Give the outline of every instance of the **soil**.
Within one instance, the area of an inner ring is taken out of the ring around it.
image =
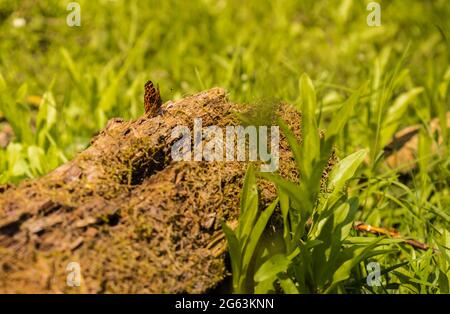
[[[185,125],[192,129],[194,117],[201,117],[203,126],[216,125],[220,127],[238,124],[237,112],[242,112],[246,106],[229,102],[223,89],[215,88],[180,100],[166,102],[157,116],[145,115],[135,120],[125,121],[119,118],[111,119],[105,129],[91,141],[91,145],[72,160],[43,177],[0,189],[0,292],[7,293],[200,293],[210,291],[230,274],[226,266],[226,243],[221,228],[223,221],[235,226],[239,212],[239,196],[247,163],[237,161],[221,162],[173,161],[170,156],[172,144],[171,131],[177,125]],[[281,136],[280,147],[280,175],[297,181],[298,175],[286,141]],[[300,116],[290,105],[281,105],[278,110],[299,136]],[[262,208],[276,197],[276,187],[265,181],[259,180]],[[79,287],[71,287],[66,283],[71,270],[66,268],[72,262],[80,263],[81,283]]]

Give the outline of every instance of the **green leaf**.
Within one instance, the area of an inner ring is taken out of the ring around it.
[[[29,170],[28,165],[24,159],[22,152],[23,148],[22,144],[10,143],[7,148],[7,158],[10,171],[10,176],[15,177],[19,177],[29,173]]]
[[[302,116],[302,121],[301,125],[302,129],[302,140],[303,140],[301,152],[301,161],[303,165],[300,172],[302,177],[307,180],[311,177],[312,173],[315,169],[313,167],[315,161],[319,160],[320,154],[320,139],[315,115],[316,107],[316,96],[313,84],[309,77],[305,74],[303,74],[300,79],[300,109]]]
[[[287,251],[288,252],[292,251],[291,250],[291,234],[290,236],[291,225],[289,219],[289,211],[290,207],[289,200],[289,195],[280,187],[278,187],[278,192],[280,203],[280,209],[282,214],[283,220],[283,237]]]
[[[260,173],[258,175],[271,181],[275,184],[280,187],[288,194],[291,199],[298,204],[300,208],[301,208],[307,213],[311,211],[313,205],[303,184],[302,185],[298,185],[277,175],[274,175],[270,173]]]
[[[50,129],[54,126],[57,120],[57,116],[56,103],[52,93],[47,91],[43,96],[43,100],[41,103],[36,119],[36,127],[39,138],[37,143],[41,146],[45,145],[44,144],[45,136]]]
[[[17,102],[22,102],[26,95],[27,95],[28,91],[28,85],[25,83],[23,83],[19,88],[16,93],[15,98]]]
[[[284,254],[275,254],[260,266],[258,270],[255,274],[254,279],[256,282],[260,282],[271,279],[275,280],[278,273],[286,272],[291,262]]]
[[[398,128],[404,116],[409,104],[424,90],[422,87],[417,87],[407,92],[403,93],[397,97],[392,106],[387,110],[386,117],[383,122],[381,127],[380,138],[380,146],[385,146],[390,140]]]
[[[42,161],[44,161],[45,155],[45,153],[42,148],[33,145],[28,147],[27,152],[28,158],[30,162],[30,167],[34,174],[36,176],[43,173]]]
[[[367,150],[360,150],[350,155],[343,159],[335,165],[329,176],[328,185],[328,190],[333,190],[332,194],[334,195],[342,190],[346,182],[353,177],[356,171],[359,166],[363,161],[367,153]]]
[[[242,256],[243,254],[242,268],[242,272],[246,273],[252,257],[253,257],[254,252],[261,236],[266,226],[268,221],[277,205],[278,205],[278,198],[270,204],[266,210],[261,213],[256,223],[253,227],[249,236],[248,241],[243,249]]]
[[[245,175],[242,189],[240,197],[240,214],[243,214],[249,207],[253,206],[253,197],[257,196],[257,191],[255,173],[254,168],[252,164],[250,164]]]
[[[228,244],[232,270],[233,278],[233,287],[235,290],[238,288],[238,284],[241,272],[240,271],[241,260],[241,256],[239,244],[238,240],[235,234],[231,228],[227,226],[225,222],[222,222],[222,228],[227,239]]]
[[[242,249],[243,249],[246,240],[250,233],[252,229],[257,215],[258,209],[258,194],[255,174],[254,167],[250,165],[246,173],[242,190],[240,200],[240,211],[239,225],[237,231],[237,236],[240,241],[244,243]]]
[[[269,278],[269,279],[257,283],[255,289],[255,294],[260,294],[275,293],[275,289],[273,283],[274,283],[274,279],[273,278]]]
[[[326,283],[327,279],[333,275],[335,267],[339,264],[339,259],[342,252],[342,240],[347,237],[350,231],[352,223],[358,208],[358,203],[357,198],[352,198],[344,202],[340,202],[336,204],[331,208],[321,213],[317,226],[317,230],[311,232],[314,235],[323,243],[314,248],[313,253],[313,259],[314,263],[313,268],[314,276],[318,285],[322,285]],[[316,223],[312,229],[316,228]]]
[[[344,242],[344,244],[348,244],[365,245],[372,243],[374,238],[372,237],[347,237]],[[403,243],[405,239],[393,238],[382,238],[378,243],[378,245],[388,245],[392,244]]]
[[[279,280],[278,278],[279,283],[285,294],[298,294],[299,292],[295,284],[291,278],[290,278],[285,274],[281,275],[279,275]]]
[[[84,97],[87,101],[88,93],[86,87],[82,82],[80,72],[78,71],[74,61],[69,52],[66,48],[61,48],[60,51],[61,54],[71,77],[76,86],[79,91],[81,96]]]
[[[326,131],[325,136],[326,140],[329,140],[339,134],[347,123],[350,118],[354,112],[355,105],[357,104],[360,98],[361,94],[366,90],[367,84],[365,84],[346,101],[344,103],[338,112],[335,117],[331,122]]]
[[[449,294],[450,288],[449,280],[450,276],[450,272],[449,270],[446,274],[442,269],[439,269],[439,275],[438,280],[440,289],[442,294]]]
[[[369,245],[361,247],[356,246],[345,249],[341,257],[340,266],[336,270],[333,275],[330,286],[327,288],[326,292],[331,292],[335,288],[337,284],[349,278],[351,274],[351,270],[359,263],[366,258],[371,252],[373,257],[373,254],[372,250],[378,243],[383,238],[375,238]]]
[[[301,152],[301,148],[294,133],[284,121],[278,118],[277,122],[282,131],[286,137],[287,140],[291,151],[292,151],[297,167],[300,171],[303,171],[303,166]]]

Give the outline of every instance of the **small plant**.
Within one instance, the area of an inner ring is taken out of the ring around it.
[[[278,203],[278,198],[265,210],[257,218],[258,212],[258,195],[254,167],[250,165],[245,176],[244,183],[241,195],[239,224],[234,231],[224,223],[222,226],[228,241],[230,255],[233,275],[233,290],[237,293],[244,293],[248,292],[247,285],[249,281],[248,274],[249,267],[254,253],[260,238],[264,230],[269,219]]]
[[[277,186],[279,196],[260,216],[256,224],[258,197],[253,168],[249,168],[245,181],[241,201],[241,216],[235,233],[224,224],[224,229],[229,243],[233,274],[233,287],[235,292],[246,292],[247,272],[258,241],[272,212],[279,204],[283,221],[284,252],[267,256],[254,275],[254,291],[260,293],[273,292],[276,281],[285,293],[320,293],[344,291],[344,282],[349,279],[353,270],[363,261],[376,255],[389,253],[393,250],[375,250],[382,238],[363,243],[352,243],[350,233],[358,207],[358,198],[348,198],[345,188],[348,181],[355,177],[357,169],[367,155],[365,150],[358,151],[339,161],[328,175],[327,184],[321,187],[322,173],[331,156],[335,139],[346,124],[358,99],[362,89],[345,102],[332,122],[324,136],[320,137],[315,115],[317,109],[315,91],[309,76],[303,75],[300,80],[301,99],[298,108],[302,115],[302,132],[303,142],[299,143],[287,125],[281,119],[278,123],[285,134],[293,153],[300,175],[300,184],[291,182],[277,175],[260,173],[261,176],[272,181]]]
[[[58,137],[55,136],[54,127],[57,122],[58,116],[55,99],[51,91],[46,92],[40,100],[39,106],[34,116],[31,111],[23,102],[27,93],[27,85],[23,83],[16,94],[11,93],[9,87],[0,73],[0,110],[14,131],[16,143],[9,143],[7,150],[0,150],[0,184],[8,182],[14,182],[27,177],[35,177],[47,173],[55,168],[60,163],[67,160],[64,154],[59,148]],[[32,120],[35,126],[31,128]]]

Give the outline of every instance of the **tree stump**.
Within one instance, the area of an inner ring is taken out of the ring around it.
[[[8,293],[203,293],[214,287],[229,274],[225,266],[226,244],[221,228],[221,221],[236,221],[239,209],[239,197],[247,163],[235,161],[219,162],[173,161],[170,156],[172,144],[171,131],[176,125],[186,125],[192,129],[194,116],[202,118],[203,126],[216,125],[220,127],[236,124],[238,120],[233,113],[242,110],[243,106],[229,102],[223,89],[215,88],[196,95],[162,105],[161,114],[154,116],[145,115],[135,120],[111,119],[104,130],[91,141],[91,145],[72,160],[40,178],[23,182],[16,187],[0,189],[0,292]],[[286,142],[282,137],[280,144],[280,171],[283,176],[295,179],[298,175]],[[275,186],[262,181],[261,197],[263,204],[273,200],[276,195]],[[68,283],[74,261],[80,265],[81,282],[79,286]],[[284,115],[298,128],[300,117],[294,110],[288,109]]]

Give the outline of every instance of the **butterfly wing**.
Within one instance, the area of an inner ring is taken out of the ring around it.
[[[152,115],[156,115],[158,111],[162,104],[162,100],[160,94],[159,87],[155,87],[152,81],[148,81],[145,85],[144,103],[145,113],[149,113]]]

